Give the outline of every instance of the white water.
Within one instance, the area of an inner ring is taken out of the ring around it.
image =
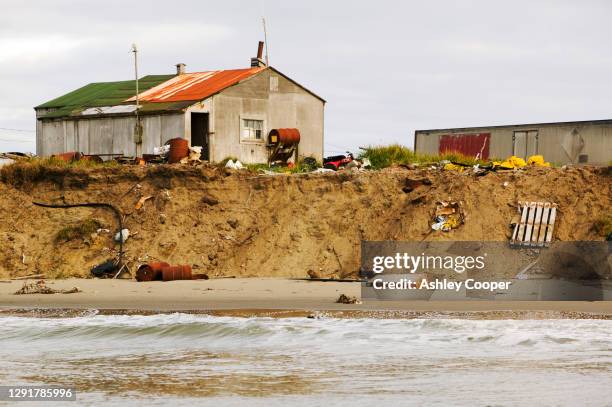
[[[309,405],[509,405],[612,405],[612,320],[492,320],[423,319],[419,320],[268,318],[240,318],[172,314],[147,316],[93,316],[69,318],[0,317],[0,384],[55,384],[76,386],[78,405],[98,405],[103,401],[112,405],[232,405],[241,404],[269,406]]]

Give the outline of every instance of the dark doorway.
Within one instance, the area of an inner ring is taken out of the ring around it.
[[[191,113],[191,146],[202,146],[202,151],[201,160],[209,160],[209,135],[208,131],[209,125],[209,117],[208,113]]]

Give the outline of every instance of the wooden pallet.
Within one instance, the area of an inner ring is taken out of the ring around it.
[[[515,224],[510,244],[514,246],[541,247],[548,247],[552,241],[557,209],[557,204],[546,202],[518,202],[518,208],[520,215],[520,221]]]

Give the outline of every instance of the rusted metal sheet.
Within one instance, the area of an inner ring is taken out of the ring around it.
[[[258,73],[265,68],[255,67],[255,68],[188,73],[179,75],[167,81],[144,92],[140,93],[139,97],[139,101],[144,102],[169,102],[202,100],[228,87],[233,85]],[[135,101],[136,97],[132,97],[126,101]]]
[[[489,158],[490,133],[466,133],[462,134],[449,134],[440,136],[439,149],[440,154],[456,152],[467,156],[478,157],[485,160]]]

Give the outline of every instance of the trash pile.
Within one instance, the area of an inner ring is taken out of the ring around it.
[[[323,169],[326,170],[337,171],[344,168],[349,169],[353,168],[362,169],[370,168],[371,166],[370,160],[368,158],[364,158],[360,160],[354,158],[354,156],[351,152],[347,151],[345,154],[333,156],[325,157],[323,161]]]
[[[545,161],[543,155],[534,155],[529,157],[527,161],[519,157],[511,156],[502,161],[496,160],[491,161],[485,164],[478,164],[474,165],[461,163],[457,162],[453,162],[446,160],[441,161],[440,164],[444,170],[451,171],[462,172],[471,168],[476,175],[486,175],[489,171],[508,170],[513,170],[529,166],[542,167],[551,167],[550,163]]]
[[[144,154],[140,157],[125,156],[122,154],[86,154],[79,152],[72,151],[50,156],[53,158],[67,162],[86,161],[90,161],[100,163],[104,161],[103,157],[108,157],[121,164],[142,165],[149,164],[178,163],[185,164],[191,162],[201,162],[202,146],[189,146],[188,140],[181,138],[174,138],[169,140],[163,145],[158,147],[154,147],[153,154]]]
[[[155,163],[159,164],[166,163],[173,164],[177,163],[184,164],[191,162],[201,162],[202,146],[189,146],[189,141],[183,138],[174,138],[169,140],[162,146],[154,147],[153,154],[144,154],[141,160],[142,164],[147,163]]]
[[[23,286],[19,290],[14,293],[14,295],[35,294],[58,294],[56,293],[68,294],[82,292],[78,287],[74,287],[70,289],[66,290],[63,289],[57,290],[46,286],[45,280],[40,280],[35,282],[24,282]]]
[[[545,161],[543,155],[533,155],[528,158],[527,162],[520,157],[512,156],[503,161],[492,161],[493,167],[497,167],[501,169],[514,169],[521,168],[527,166],[533,166],[550,167],[550,163]]]
[[[464,223],[464,215],[459,202],[451,201],[441,201],[437,203],[434,218],[434,222],[431,226],[432,230],[448,232],[453,229],[457,228]]]

